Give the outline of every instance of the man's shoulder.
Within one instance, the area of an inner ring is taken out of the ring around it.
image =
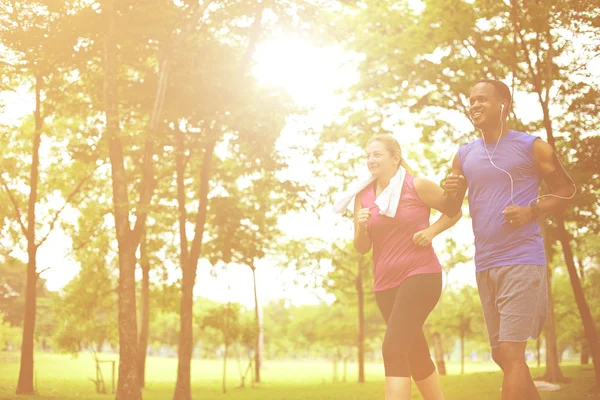
[[[511,133],[513,139],[522,140],[529,141],[527,142],[532,142],[536,140],[537,139],[542,139],[539,136],[530,134],[530,133],[513,130],[508,131]]]
[[[478,139],[475,139],[470,142],[460,145],[459,150],[459,152],[464,152],[469,150],[482,142],[481,138],[476,138]]]

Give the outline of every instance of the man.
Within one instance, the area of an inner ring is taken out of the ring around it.
[[[537,338],[542,330],[547,312],[546,260],[537,217],[563,208],[574,195],[575,186],[560,164],[551,146],[539,138],[508,129],[506,122],[512,102],[510,90],[504,83],[494,80],[481,80],[473,87],[470,97],[470,115],[474,126],[481,131],[482,137],[460,148],[453,161],[451,174],[446,181],[443,201],[445,213],[451,217],[460,211],[467,189],[469,206],[475,238],[475,258],[477,281],[494,360],[503,371],[502,400],[540,400],[525,359],[526,342],[530,338]],[[539,189],[542,178],[551,190],[551,195],[537,203]]]

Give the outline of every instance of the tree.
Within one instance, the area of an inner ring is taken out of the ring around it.
[[[250,268],[253,279],[255,328],[257,332],[254,355],[255,382],[260,382],[260,373],[262,354],[263,333],[256,278],[256,270],[260,260],[276,251],[276,242],[281,233],[276,227],[280,213],[300,208],[303,202],[299,194],[304,188],[294,182],[278,179],[276,173],[282,169],[285,164],[280,161],[272,148],[262,155],[260,149],[248,146],[239,156],[236,163],[227,160],[216,165],[214,181],[227,195],[216,196],[210,200],[210,208],[215,211],[210,215],[209,237],[205,252],[214,266],[219,261],[244,265]],[[275,159],[274,163],[262,162],[251,170],[247,170],[252,156],[260,155],[262,160]],[[238,176],[247,181],[242,184],[230,177]]]
[[[161,33],[165,38],[158,61],[159,66],[152,108],[149,114],[149,122],[143,142],[142,161],[142,175],[139,185],[139,200],[136,206],[134,227],[130,227],[130,213],[128,178],[125,167],[126,156],[120,126],[118,90],[118,51],[119,15],[136,18],[136,13],[129,8],[129,13],[119,14],[120,4],[115,0],[106,2],[105,12],[108,17],[105,39],[104,60],[105,64],[104,85],[104,106],[106,118],[106,132],[112,169],[113,200],[116,235],[119,251],[119,266],[120,270],[119,289],[119,322],[120,344],[119,381],[116,399],[141,399],[139,372],[139,355],[137,341],[137,326],[135,288],[135,279],[136,251],[144,231],[150,202],[156,185],[156,178],[154,174],[154,146],[158,130],[162,128],[162,111],[166,92],[172,54],[191,33],[210,2],[195,6],[185,5],[178,10],[171,8],[162,10],[169,15],[174,15],[175,26],[162,27]],[[150,23],[144,27],[151,29]],[[178,25],[183,21],[183,26]]]
[[[207,214],[207,204],[213,157],[216,144],[229,129],[236,127],[228,126],[232,121],[227,116],[236,114],[231,112],[231,107],[240,104],[217,103],[206,109],[203,97],[190,93],[189,82],[205,82],[198,72],[187,69],[186,74],[187,81],[182,81],[176,90],[181,99],[193,95],[195,102],[199,103],[201,112],[185,107],[190,111],[186,118],[186,132],[179,130],[175,132],[176,156],[177,197],[179,212],[179,239],[182,276],[181,324],[179,347],[178,375],[174,399],[191,399],[190,367],[193,344],[192,315],[193,293],[198,261],[202,252],[202,244]],[[188,197],[184,183],[186,179],[186,133],[192,137],[188,140],[199,148],[204,150],[198,176],[199,198],[193,226],[194,235],[189,245],[187,234],[188,217],[187,204]],[[233,51],[217,41],[216,46],[205,39],[200,45],[205,46],[220,56],[228,58],[229,65],[233,65],[232,71],[219,71],[213,78],[219,77],[223,83],[232,78],[235,83],[246,84],[245,72],[252,57],[244,56],[242,64],[233,61],[236,57]],[[252,54],[260,29],[260,23],[264,7],[263,3],[257,3],[257,12],[254,16],[255,23],[251,26],[245,54]],[[205,87],[203,95],[207,97],[212,89],[222,98],[221,89],[216,87]],[[182,56],[178,66],[187,68],[189,62]],[[180,112],[174,118],[178,126],[182,117]],[[196,64],[199,60],[192,54],[191,64]],[[203,134],[201,139],[196,138],[198,129]],[[188,58],[190,53],[184,53]]]
[[[4,322],[9,324],[14,327],[23,326],[25,313],[25,306],[26,276],[21,272],[26,268],[26,264],[12,257],[8,256],[0,266],[0,274],[3,278],[3,283],[0,287],[0,312],[4,318]],[[37,281],[36,298],[48,297],[48,291],[45,285],[45,279],[39,278]]]
[[[460,344],[461,366],[461,374],[464,374],[464,366],[465,344],[466,340],[470,339],[474,343],[486,341],[487,336],[480,302],[476,287],[466,285],[461,287],[457,287],[451,286],[444,289],[440,303],[433,312],[427,322],[428,330],[432,330],[431,326],[435,326],[435,331],[446,337],[458,338]]]
[[[343,248],[334,245],[334,250],[332,254],[332,261],[333,271],[327,276],[326,283],[327,287],[335,294],[340,304],[345,305],[349,302],[353,310],[356,305],[357,317],[357,334],[355,343],[357,347],[358,369],[358,383],[365,383],[364,363],[365,359],[366,322],[365,320],[365,291],[372,286],[372,270],[369,258],[356,252],[352,243],[347,243]],[[347,298],[351,296],[355,297],[350,300]]]
[[[4,17],[0,28],[3,32],[2,46],[7,49],[1,63],[4,75],[8,69],[14,77],[6,81],[15,86],[28,83],[33,87],[35,102],[33,121],[22,125],[20,129],[6,129],[8,134],[0,139],[4,142],[2,148],[6,150],[0,170],[0,183],[13,208],[13,223],[20,230],[26,244],[27,260],[27,275],[25,297],[25,308],[19,377],[16,394],[34,394],[34,343],[36,316],[36,296],[37,280],[40,273],[37,269],[37,251],[53,231],[62,212],[78,193],[88,178],[89,166],[80,165],[75,170],[72,164],[54,159],[46,171],[60,172],[67,182],[40,179],[40,152],[43,136],[49,136],[50,125],[45,124],[45,120],[60,101],[60,92],[68,83],[72,65],[66,66],[64,60],[73,53],[77,38],[64,28],[69,19],[65,10],[68,6],[43,1],[5,3],[1,6]],[[40,216],[37,206],[48,201],[53,190],[59,190],[64,199],[64,205],[43,218],[48,229],[43,234],[37,226]],[[16,189],[16,184],[26,181],[29,188],[28,196]],[[80,182],[72,186],[68,185],[71,177]],[[23,154],[30,153],[30,161],[25,161]],[[10,139],[18,139],[9,144]]]
[[[545,249],[546,259],[548,260],[547,273],[548,312],[547,320],[545,325],[544,332],[546,344],[546,370],[542,379],[549,382],[564,382],[568,381],[563,375],[559,365],[560,361],[560,354],[557,345],[557,332],[556,325],[555,306],[553,290],[554,258],[555,253],[552,244],[549,239],[547,234],[548,230],[545,218],[540,218],[540,225]]]
[[[453,331],[448,329],[445,318],[445,313],[446,303],[451,296],[444,294],[448,287],[447,283],[442,290],[442,294],[432,314],[425,323],[424,329],[434,349],[434,356],[437,370],[440,375],[446,375],[445,356],[444,344],[447,335],[454,335]],[[458,245],[453,238],[446,238],[446,245],[441,255],[441,260],[442,270],[446,277],[445,281],[449,282],[449,273],[459,264],[465,263],[470,260],[466,255],[467,249]]]
[[[229,302],[226,304],[217,306],[207,311],[202,320],[202,330],[214,330],[222,336],[222,344],[224,349],[223,356],[223,371],[222,392],[226,394],[226,368],[229,348],[238,342],[247,347],[252,348],[257,333],[254,324],[244,311],[239,304]],[[244,378],[242,375],[242,387]]]
[[[10,351],[18,345],[21,334],[20,329],[11,325],[10,323],[4,321],[4,315],[0,314],[0,351]]]
[[[59,323],[55,333],[55,342],[61,351],[76,354],[85,349],[100,353],[105,344],[114,345],[118,344],[117,303],[116,283],[110,267],[105,264],[103,252],[98,252],[95,258],[89,260],[83,265],[79,274],[65,286],[64,293],[57,302],[56,309]]]

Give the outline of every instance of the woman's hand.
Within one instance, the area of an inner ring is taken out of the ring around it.
[[[429,228],[423,230],[418,232],[413,236],[413,240],[416,245],[424,247],[431,245],[431,243],[435,235]]]
[[[356,218],[359,228],[364,231],[367,231],[368,227],[368,222],[371,216],[371,212],[369,208],[361,208],[356,214]]]

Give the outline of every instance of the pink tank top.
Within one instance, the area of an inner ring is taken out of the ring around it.
[[[414,186],[414,179],[412,175],[406,174],[400,199],[395,218],[390,218],[379,214],[379,209],[375,203],[376,197],[374,184],[370,185],[359,194],[361,202],[363,208],[369,208],[372,214],[368,225],[368,229],[373,245],[374,291],[381,291],[398,286],[407,278],[414,275],[441,272],[441,266],[432,246],[422,247],[416,245],[413,241],[413,235],[429,226],[430,210],[418,195]]]

